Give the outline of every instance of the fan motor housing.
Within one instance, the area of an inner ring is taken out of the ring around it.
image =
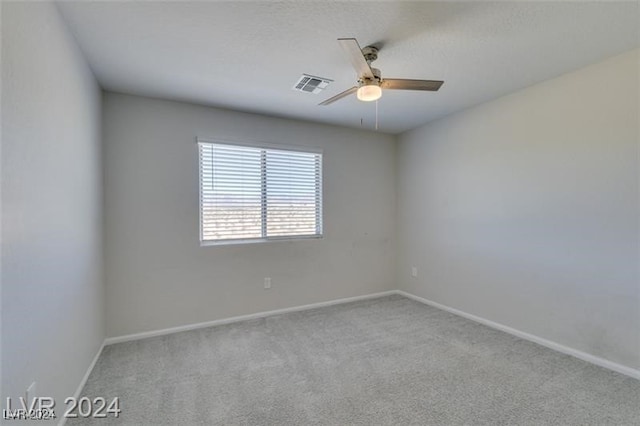
[[[374,79],[372,79],[364,77],[360,77],[358,80],[359,86],[371,84],[375,84],[379,85],[382,79],[381,76],[381,72],[379,69],[375,68],[372,67],[371,70],[374,76]]]

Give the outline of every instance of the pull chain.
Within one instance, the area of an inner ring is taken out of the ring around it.
[[[375,129],[377,132],[378,128],[378,100],[376,100],[375,103]]]

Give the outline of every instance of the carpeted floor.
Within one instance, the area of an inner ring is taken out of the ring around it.
[[[70,419],[66,424],[189,425],[568,425],[640,425],[640,381],[598,367],[400,296],[389,297],[323,308],[107,346],[97,363],[83,391],[84,396],[120,397],[120,419]]]

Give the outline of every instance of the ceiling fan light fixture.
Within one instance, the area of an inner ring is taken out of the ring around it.
[[[378,100],[382,94],[382,90],[379,85],[372,83],[374,84],[368,84],[360,86],[357,91],[357,98],[361,101],[368,102]]]
[[[338,41],[350,60],[353,67],[357,73],[357,85],[350,88],[318,104],[325,106],[356,93],[358,100],[367,102],[376,101],[382,96],[382,88],[389,90],[438,91],[444,82],[439,80],[426,80],[404,79],[388,78],[382,79],[380,70],[376,68],[371,68],[371,62],[376,60],[378,55],[378,48],[374,46],[368,46],[364,48],[360,48],[360,46],[355,38],[340,38]]]

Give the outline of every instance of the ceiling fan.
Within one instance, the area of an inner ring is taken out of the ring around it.
[[[362,101],[374,101],[380,98],[382,94],[382,89],[397,90],[437,91],[444,82],[435,80],[392,79],[382,78],[380,70],[371,67],[371,63],[377,59],[379,49],[374,46],[368,46],[362,49],[355,38],[339,38],[338,41],[348,56],[357,73],[358,78],[357,85],[338,94],[318,104],[324,106],[330,104],[354,93],[356,93],[358,99]]]

